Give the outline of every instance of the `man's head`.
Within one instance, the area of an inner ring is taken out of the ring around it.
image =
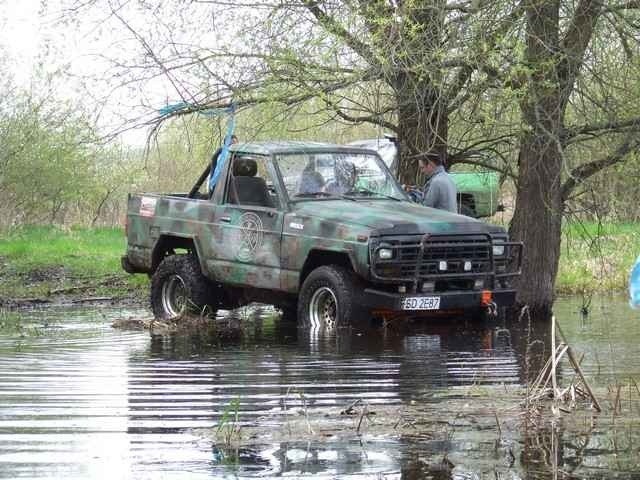
[[[436,154],[428,154],[420,158],[419,163],[420,161],[420,168],[423,173],[428,176],[432,175],[436,169],[438,167],[442,165],[442,161],[440,157]]]
[[[238,137],[236,135],[232,135],[231,138],[231,144],[237,144],[238,142]]]

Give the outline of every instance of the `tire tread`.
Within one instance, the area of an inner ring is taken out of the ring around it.
[[[199,308],[203,308],[207,305],[211,306],[211,310],[214,314],[216,310],[211,293],[211,284],[207,278],[202,273],[197,256],[193,254],[186,255],[171,255],[163,259],[153,276],[151,281],[150,298],[151,307],[155,317],[158,319],[167,319],[166,313],[163,308],[162,303],[162,287],[166,278],[173,274],[177,274],[181,276],[189,293],[189,298],[192,303]]]
[[[318,267],[310,273],[303,283],[301,290],[297,308],[299,321],[305,326],[309,326],[309,316],[308,307],[316,284],[320,286],[330,282],[336,290],[336,294],[339,305],[339,317],[337,321],[338,326],[346,326],[348,322],[355,323],[367,318],[367,313],[359,304],[361,288],[360,283],[351,270],[347,269],[340,265],[332,264]]]

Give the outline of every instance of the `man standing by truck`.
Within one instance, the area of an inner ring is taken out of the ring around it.
[[[446,210],[453,213],[457,213],[457,200],[456,202],[457,189],[455,184],[445,169],[439,156],[426,154],[428,155],[420,158],[420,169],[427,177],[426,182],[422,190],[423,196],[421,203],[426,206],[439,209]]]
[[[453,213],[458,213],[457,198],[457,188],[451,177],[446,171],[439,156],[432,154],[426,154],[419,158],[420,171],[425,174],[426,180],[422,189],[418,189],[417,187],[404,185],[404,187],[412,201],[434,208],[449,211]]]

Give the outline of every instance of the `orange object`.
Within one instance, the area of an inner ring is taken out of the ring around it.
[[[488,306],[492,301],[492,292],[488,290],[483,290],[481,294],[481,305],[484,306]]]

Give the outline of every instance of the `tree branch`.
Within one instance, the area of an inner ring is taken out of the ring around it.
[[[509,15],[505,17],[494,31],[486,38],[482,37],[482,43],[479,39],[474,42],[475,45],[486,44],[486,51],[494,48],[499,38],[503,36],[515,23],[517,19],[523,15],[524,11],[524,1],[520,1],[514,8]],[[451,86],[446,93],[446,97],[451,103],[467,83],[476,69],[482,64],[482,58],[477,63],[465,62],[462,64],[461,68]],[[490,73],[494,70],[486,68],[486,72]],[[482,33],[483,37],[487,33],[483,31]]]
[[[236,93],[240,98],[234,99],[230,93],[226,96],[221,96],[215,99],[206,102],[189,104],[183,108],[154,118],[144,123],[147,125],[156,125],[172,118],[192,114],[206,110],[228,108],[233,104],[238,109],[258,104],[273,103],[279,103],[285,105],[294,105],[319,96],[340,90],[363,81],[369,81],[377,78],[374,71],[351,79],[347,79],[323,85],[321,88],[312,89],[293,95],[289,92],[285,92],[281,95],[275,96],[270,95],[260,96],[241,96],[245,92],[255,91],[254,85],[247,85],[240,87],[236,87]]]
[[[605,133],[618,132],[630,129],[634,131],[640,131],[640,117],[636,117],[631,119],[622,121],[614,121],[576,126],[566,128],[562,138],[565,145],[572,143],[578,135],[600,134]]]
[[[473,156],[474,153],[482,153],[480,152],[468,152],[472,156],[464,157],[456,162],[454,163],[461,163],[461,164],[477,166],[488,170],[497,172],[516,181],[517,177],[508,163],[501,167],[483,160],[479,159]]]
[[[563,201],[566,201],[573,190],[579,183],[606,168],[621,162],[628,153],[640,146],[640,136],[634,133],[628,135],[624,141],[613,153],[606,157],[590,162],[581,165],[573,169],[570,173],[569,177],[562,186],[562,195]]]
[[[337,105],[326,97],[324,95],[322,99],[340,118],[352,124],[369,123],[383,127],[397,133],[398,131],[398,126],[383,119],[381,114],[376,113],[366,116],[356,116],[350,115],[343,110]],[[387,112],[391,110],[387,108]]]
[[[111,8],[112,15],[119,20],[122,24],[140,43],[148,54],[163,72],[165,76],[172,85],[178,95],[180,95],[183,101],[188,101],[184,96],[184,93],[188,93],[188,89],[181,89],[177,84],[177,80],[175,80],[166,66],[158,57],[147,41],[134,29],[129,24],[115,9]],[[192,98],[193,101],[193,97],[189,94]]]
[[[624,2],[612,5],[608,5],[605,7],[607,11],[617,12],[623,10],[629,10],[640,9],[640,0],[629,0]]]
[[[560,81],[560,87],[563,97],[563,104],[567,103],[575,81],[580,70],[586,50],[591,40],[597,21],[603,10],[601,0],[581,0],[576,8],[570,24],[564,36],[560,42],[560,48],[564,55],[558,66],[558,74]]]
[[[350,32],[319,7],[320,2],[316,0],[302,0],[309,11],[327,31],[344,41],[349,47],[371,65],[381,67],[381,66],[373,51],[368,45],[354,37]]]

